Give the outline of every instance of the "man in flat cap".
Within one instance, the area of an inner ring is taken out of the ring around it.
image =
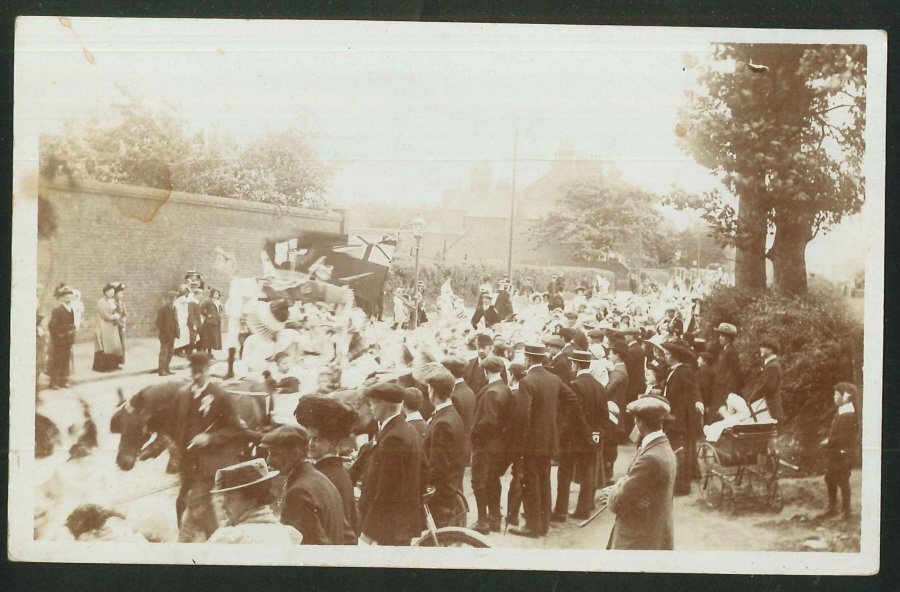
[[[507,384],[501,377],[501,373],[505,366],[503,360],[495,356],[490,356],[481,363],[489,382],[476,396],[476,405],[473,425],[471,433],[472,453],[472,487],[476,500],[477,520],[471,528],[483,534],[487,534],[491,531],[499,532],[501,523],[500,501],[502,491],[500,477],[505,470],[506,450],[506,432],[511,422],[514,404],[511,392]]]
[[[71,366],[72,352],[76,331],[74,310],[72,304],[74,297],[73,290],[67,286],[61,286],[56,290],[55,294],[60,304],[52,311],[48,326],[50,341],[47,370],[51,389],[66,388]]]
[[[424,492],[428,469],[419,436],[413,427],[406,422],[402,414],[402,405],[406,391],[398,385],[390,383],[382,383],[364,389],[363,395],[370,402],[377,425],[377,434],[367,465],[358,506],[362,541],[372,544],[398,546],[409,546],[412,538],[418,536],[423,530],[421,497]]]
[[[211,383],[209,369],[212,359],[207,353],[195,352],[189,356],[192,382],[178,388],[172,401],[172,416],[175,423],[171,433],[176,444],[183,454],[180,466],[181,472],[181,488],[176,503],[176,512],[179,522],[179,542],[203,542],[218,528],[210,496],[216,469],[210,466],[209,455],[225,446],[245,444],[260,441],[261,435],[249,429],[237,414],[230,396],[216,384]]]
[[[568,387],[571,382],[571,364],[567,356],[563,350],[567,345],[561,336],[553,336],[544,340],[544,344],[548,347],[548,354],[546,368],[555,375]]]
[[[469,458],[469,434],[451,398],[454,391],[455,378],[444,366],[436,364],[427,364],[421,375],[426,385],[435,410],[425,432],[423,449],[430,465],[430,475],[429,484],[435,488],[435,493],[428,504],[437,528],[452,526],[466,527],[467,510],[462,493],[465,468]]]
[[[747,401],[751,405],[758,400],[764,398],[766,408],[770,417],[776,421],[781,421],[783,417],[782,401],[780,391],[782,376],[782,369],[777,358],[779,353],[779,345],[776,340],[767,338],[760,341],[759,346],[759,352],[763,362],[763,369],[755,384],[746,397]]]
[[[676,460],[668,439],[662,430],[663,421],[669,416],[670,407],[665,399],[656,395],[647,395],[627,405],[626,412],[634,416],[641,445],[625,476],[612,486],[601,490],[600,500],[607,501],[609,509],[617,516],[606,548],[628,550],[674,550],[674,531],[672,515]]]
[[[552,497],[550,476],[551,458],[559,449],[559,434],[558,417],[577,405],[577,397],[561,380],[542,366],[548,350],[544,344],[529,344],[525,350],[527,369],[526,375],[519,384],[519,397],[517,403],[516,417],[522,424],[517,432],[521,434],[516,453],[521,454],[523,473],[523,496],[525,525],[509,528],[510,534],[535,538],[546,535],[549,530],[552,505]]]
[[[480,364],[482,361],[492,354],[493,346],[494,342],[490,335],[482,334],[478,334],[476,337],[477,356],[470,360],[465,367],[464,376],[465,383],[469,386],[473,394],[473,398],[472,402],[474,403],[474,394],[480,391],[487,383],[487,378]],[[508,378],[504,367],[502,374],[503,380],[508,382]],[[461,411],[464,421],[466,421],[466,413]],[[466,425],[471,426],[470,420]],[[472,408],[474,412],[474,404]]]
[[[474,418],[474,413],[476,401],[475,393],[469,385],[466,379],[467,375],[474,383],[479,383],[479,377],[485,374],[480,366],[481,354],[491,350],[493,346],[481,345],[477,357],[467,363],[460,357],[451,357],[443,359],[442,364],[454,377],[454,384],[451,399],[453,406],[462,420],[465,430],[465,449],[466,463],[468,464],[471,452],[470,447],[470,433]],[[486,385],[486,376],[484,382]]]
[[[742,394],[741,390],[744,385],[744,377],[738,353],[733,343],[737,335],[737,329],[734,325],[727,323],[722,323],[714,330],[717,334],[721,348],[716,364],[712,408],[717,411],[724,406],[729,393]]]
[[[330,545],[357,544],[356,536],[344,514],[341,496],[334,484],[308,461],[309,437],[307,430],[303,426],[283,425],[266,434],[260,442],[260,448],[266,452],[268,465],[287,476],[281,500],[281,523],[293,527],[303,535],[302,545]]]
[[[695,444],[697,436],[702,432],[704,406],[702,402],[692,367],[694,357],[691,351],[684,347],[670,343],[665,343],[661,346],[666,350],[666,362],[669,367],[669,372],[663,387],[663,395],[669,404],[672,418],[665,426],[665,432],[673,447],[681,450],[674,490],[675,495],[689,495],[691,483],[695,470],[696,455]]]

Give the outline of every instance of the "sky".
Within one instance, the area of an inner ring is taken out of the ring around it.
[[[674,129],[685,92],[694,85],[694,72],[683,65],[683,54],[707,55],[712,37],[685,29],[660,29],[400,23],[73,19],[66,21],[48,18],[17,23],[16,85],[27,90],[27,101],[16,101],[16,118],[39,130],[56,131],[65,118],[109,113],[111,103],[122,98],[117,87],[144,98],[149,106],[170,105],[191,130],[219,130],[241,141],[274,130],[297,127],[313,134],[319,155],[339,165],[328,194],[331,202],[346,204],[368,201],[406,206],[439,206],[444,190],[467,188],[472,162],[491,160],[494,179],[511,178],[514,137],[518,133],[517,187],[522,188],[542,175],[562,141],[570,142],[579,155],[591,154],[618,165],[625,179],[660,194],[674,185],[696,193],[716,187],[715,178],[676,147]]]

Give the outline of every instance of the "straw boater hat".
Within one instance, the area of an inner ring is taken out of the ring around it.
[[[732,324],[722,322],[718,327],[714,329],[715,332],[732,336],[733,337],[737,335],[737,328]]]
[[[546,345],[538,343],[533,343],[529,344],[526,344],[524,352],[526,356],[530,356],[539,357],[546,356],[548,352]]]
[[[266,482],[279,475],[279,471],[270,471],[264,459],[255,459],[217,470],[215,478],[215,486],[209,493],[221,493],[244,488]]]
[[[589,351],[585,351],[575,350],[568,356],[571,361],[588,364],[592,362],[593,358],[591,353]]]

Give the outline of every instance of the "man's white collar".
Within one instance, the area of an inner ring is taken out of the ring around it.
[[[462,377],[460,377],[455,379],[455,385],[457,385],[464,382],[464,378]]]
[[[587,369],[581,369],[577,371],[576,376],[579,376],[585,374],[591,374],[591,369],[589,368]]]
[[[852,402],[844,404],[840,406],[838,410],[838,414],[841,415],[849,413],[854,413],[855,409]]]
[[[641,444],[641,448],[642,450],[646,449],[647,445],[655,439],[664,435],[664,433],[661,429],[648,434],[642,439]]]
[[[191,389],[193,394],[195,398],[205,391],[209,385],[210,380],[207,380],[202,386],[198,387],[193,382],[191,385]]]
[[[419,411],[415,411],[410,413],[406,416],[406,421],[409,422],[416,420],[425,420]]]
[[[382,422],[378,422],[378,428],[380,432],[386,425],[388,423],[393,419],[401,415],[401,412],[397,412],[397,413],[389,417],[385,420]]]
[[[446,400],[446,401],[435,406],[434,411],[434,413],[436,413],[440,410],[452,405],[452,401],[453,400],[450,399]]]

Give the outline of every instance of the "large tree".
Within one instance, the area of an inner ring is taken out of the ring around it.
[[[588,264],[603,260],[611,251],[625,256],[628,261],[636,263],[641,255],[645,265],[656,265],[659,261],[670,258],[675,249],[673,237],[667,232],[658,208],[659,198],[638,188],[618,180],[615,175],[598,175],[579,179],[566,185],[553,210],[531,229],[538,242],[563,250],[578,262]]]
[[[68,176],[270,203],[282,206],[318,207],[324,204],[333,167],[318,157],[307,133],[294,129],[266,133],[264,137],[252,139],[242,146],[227,136],[201,131],[189,136],[182,121],[171,108],[151,109],[139,98],[125,93],[125,100],[113,105],[114,116],[65,121],[62,134],[44,134],[41,139],[41,173],[51,177],[61,173]]]
[[[687,104],[681,111],[681,123],[676,129],[681,147],[699,163],[710,169],[721,181],[727,194],[716,191],[697,197],[675,190],[671,200],[680,206],[701,209],[706,220],[714,225],[736,245],[736,282],[739,287],[754,289],[766,288],[766,257],[773,262],[775,289],[787,294],[805,294],[807,290],[805,251],[808,243],[820,232],[825,232],[847,215],[859,212],[865,197],[865,182],[861,169],[865,149],[866,55],[865,46],[745,44],[716,44],[710,62],[697,67],[701,92],[689,92]],[[774,235],[767,251],[767,235]],[[737,209],[729,197],[737,197]]]

